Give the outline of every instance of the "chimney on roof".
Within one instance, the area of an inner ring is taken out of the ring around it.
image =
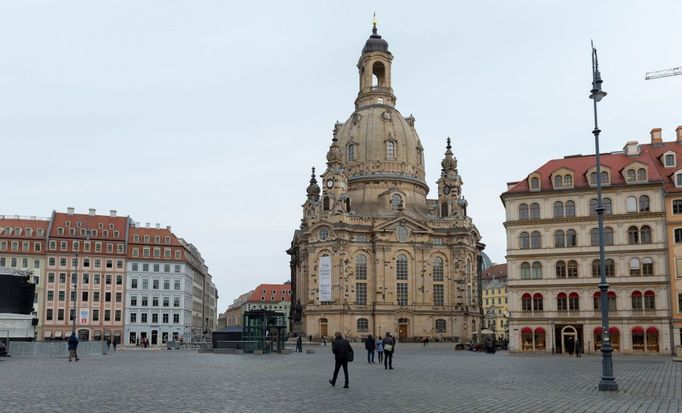
[[[156,229],[160,229],[160,224],[158,223],[155,224]]]
[[[656,144],[660,144],[663,142],[662,139],[662,129],[660,128],[653,128],[650,133],[651,135],[651,143],[652,145]]]
[[[170,226],[166,226],[166,229],[169,231],[171,231],[171,226],[169,225]]]
[[[678,143],[682,143],[682,125],[681,125],[676,128],[676,133],[677,141]]]
[[[110,217],[116,217],[117,215],[117,211],[115,210],[110,210]]]
[[[148,228],[150,228],[150,224],[148,221],[146,224],[145,222],[145,227]]]
[[[91,216],[95,216],[96,212],[96,209],[92,208],[90,208],[89,211],[89,215]]]
[[[74,207],[67,207],[67,215],[73,215],[75,210]]]
[[[626,155],[629,156],[637,156],[640,154],[640,150],[639,145],[637,141],[628,141],[624,147],[623,149]]]
[[[507,185],[507,190],[510,190],[520,182],[517,181],[515,182],[508,182]]]

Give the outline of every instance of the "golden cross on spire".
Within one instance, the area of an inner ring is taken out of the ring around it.
[[[377,24],[376,13],[377,12],[374,12],[372,20],[372,23],[373,29],[376,29]]]

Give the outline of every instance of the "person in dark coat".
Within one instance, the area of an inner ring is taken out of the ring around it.
[[[566,344],[568,354],[571,356],[573,355],[575,345],[573,337],[570,337],[570,335],[567,339],[567,346]]]
[[[300,335],[297,337],[296,344],[296,352],[302,352],[302,339]]]
[[[349,342],[343,338],[340,332],[335,332],[335,338],[332,344],[332,351],[335,357],[335,366],[333,378],[328,381],[333,387],[335,385],[340,368],[343,367],[345,381],[344,388],[349,388],[348,363],[349,359],[348,355],[353,353],[353,350]]]
[[[389,332],[386,332],[385,337],[383,340],[384,354],[384,363],[385,369],[393,369],[392,364],[392,360],[395,349],[396,342]]]
[[[78,337],[77,337],[75,332],[74,331],[68,339],[69,361],[70,363],[72,360],[72,358],[75,358],[75,361],[79,361],[79,359],[77,353],[77,349],[79,341]]]
[[[365,342],[365,347],[367,351],[367,355],[368,363],[374,363],[374,352],[376,348],[375,340],[374,339],[372,335],[370,334],[367,338]]]
[[[576,358],[580,358],[582,349],[581,347],[581,343],[579,339],[576,339],[575,344],[575,350]]]

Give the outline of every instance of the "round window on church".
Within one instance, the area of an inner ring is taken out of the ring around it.
[[[398,241],[403,242],[407,241],[409,233],[407,228],[401,225],[396,228],[396,234]]]
[[[324,241],[328,239],[329,237],[329,229],[325,227],[324,227],[319,230],[319,239],[322,241]]]

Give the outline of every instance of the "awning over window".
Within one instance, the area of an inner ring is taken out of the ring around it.
[[[658,334],[658,331],[656,327],[650,327],[646,329],[647,334]]]
[[[524,334],[532,334],[532,329],[529,327],[524,327],[523,329],[522,327],[521,333]]]
[[[639,327],[634,327],[632,330],[632,334],[644,334],[644,332],[643,328]]]
[[[602,334],[602,332],[603,330],[601,326],[594,328],[594,333],[597,334]]]
[[[609,330],[609,334],[619,334],[619,331],[617,327],[610,327]]]
[[[43,334],[44,338],[48,338],[46,339],[52,338],[52,331],[44,331]]]
[[[540,327],[538,327],[535,329],[535,333],[538,334],[545,334],[545,332],[544,328]]]

